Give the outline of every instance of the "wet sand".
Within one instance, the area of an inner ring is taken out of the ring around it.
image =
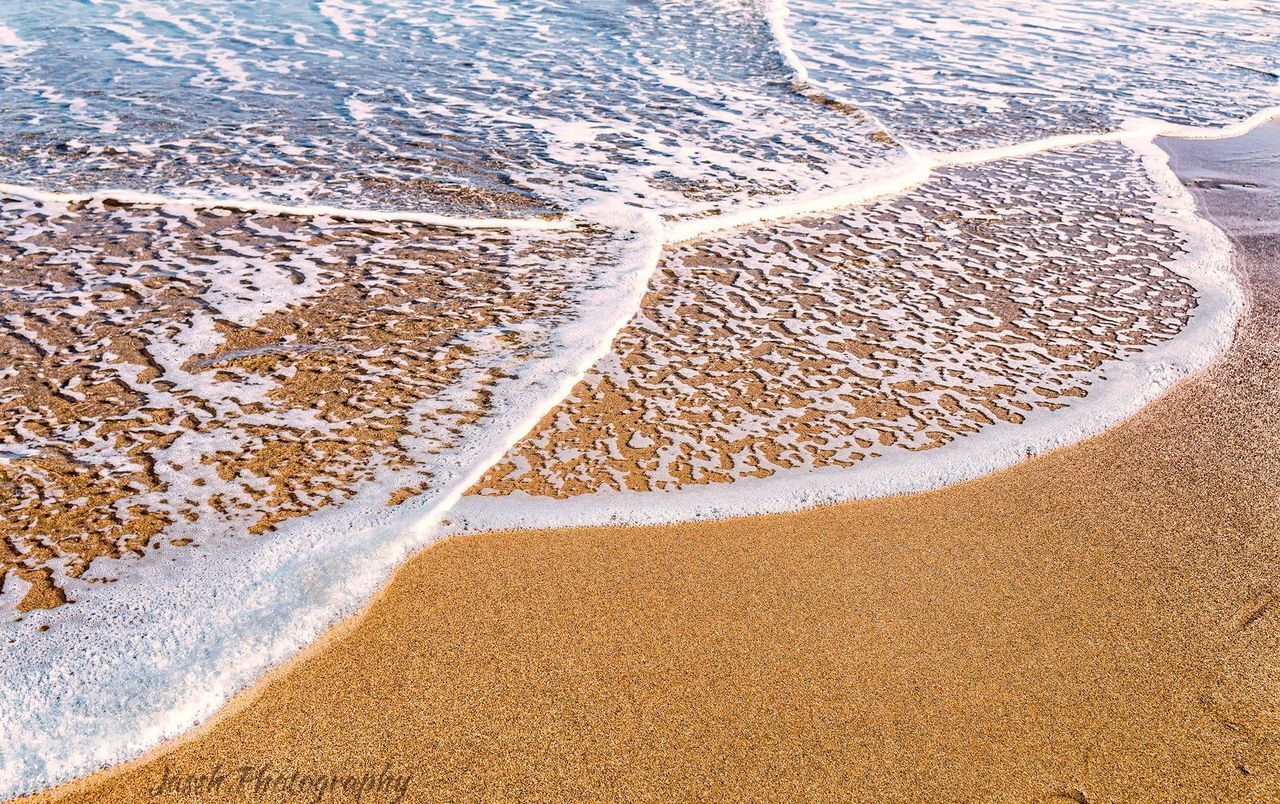
[[[1280,170],[1280,124],[1234,141],[1168,143],[1209,215],[1233,236],[1251,305],[1224,360],[1100,436],[973,482],[931,493],[777,516],[690,525],[487,535],[455,540],[425,551],[403,568],[365,614],[240,698],[209,727],[138,762],[53,792],[46,801],[315,801],[298,793],[236,791],[241,767],[269,765],[271,773],[412,774],[404,800],[1276,800],[1280,795]],[[180,795],[160,790],[163,779],[216,771],[226,774],[218,791]],[[322,800],[355,800],[338,789]],[[370,790],[363,802],[395,798]]]

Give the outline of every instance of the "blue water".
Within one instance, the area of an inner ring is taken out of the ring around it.
[[[774,4],[729,0],[546,2],[351,2],[347,0],[190,3],[101,0],[33,4],[0,2],[0,24],[10,31],[0,49],[0,178],[63,189],[119,186],[372,206],[449,210],[565,208],[613,192],[663,210],[699,213],[755,196],[828,188],[900,157],[897,141],[931,150],[1014,142],[1056,133],[1103,130],[1134,114],[1194,124],[1221,123],[1277,101],[1280,20],[1272,3],[1189,2],[1174,10],[1160,2],[885,2],[878,0],[800,0],[785,23],[814,83],[849,107],[823,105],[800,93],[769,23]],[[868,140],[883,124],[890,137]]]

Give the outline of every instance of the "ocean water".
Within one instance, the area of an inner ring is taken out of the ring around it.
[[[636,0],[569,3],[516,1],[0,2],[0,637],[0,797],[39,788],[137,754],[209,717],[230,696],[361,605],[411,552],[453,533],[492,528],[663,521],[753,513],[930,488],[988,472],[1114,424],[1225,348],[1240,304],[1225,237],[1197,215],[1153,138],[1230,136],[1280,112],[1280,6],[1259,0],[1114,1]]]

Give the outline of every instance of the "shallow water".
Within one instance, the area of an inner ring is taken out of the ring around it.
[[[1208,136],[1280,104],[1280,15],[1263,2],[940,2],[672,0],[668,2],[64,2],[0,6],[0,489],[0,601],[11,660],[0,665],[0,796],[41,786],[129,756],[189,727],[338,618],[357,609],[410,551],[464,528],[675,519],[774,510],[952,483],[1098,431],[1212,359],[1228,340],[1239,302],[1222,235],[1199,219],[1151,142],[1155,135]]]

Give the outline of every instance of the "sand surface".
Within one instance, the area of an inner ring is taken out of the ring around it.
[[[444,543],[410,561],[364,615],[239,699],[209,727],[138,762],[56,791],[48,801],[316,801],[314,793],[237,790],[242,768],[269,765],[269,773],[412,774],[404,800],[1065,800],[1275,800],[1280,797],[1280,404],[1280,125],[1234,141],[1169,144],[1207,213],[1234,237],[1251,304],[1226,358],[1102,436],[977,481],[936,492],[771,517],[691,525],[486,535]],[[163,779],[225,773],[219,791],[179,795],[160,790]],[[355,800],[339,788],[320,800]],[[363,802],[395,798],[371,789]]]

